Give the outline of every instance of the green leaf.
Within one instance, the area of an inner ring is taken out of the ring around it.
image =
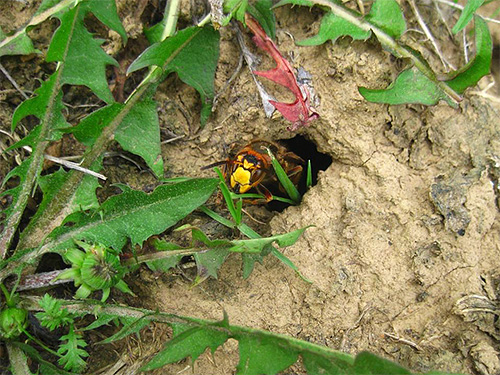
[[[55,73],[35,91],[36,96],[22,103],[16,110],[13,116],[12,132],[21,119],[29,115],[33,115],[40,119],[40,124],[33,129],[28,136],[13,145],[10,149],[27,145],[32,146],[32,153],[21,165],[10,171],[5,178],[3,183],[16,176],[20,178],[20,184],[13,188],[3,193],[3,196],[8,195],[12,196],[12,202],[4,212],[4,229],[0,236],[0,259],[4,256],[11,242],[27,203],[33,191],[43,165],[45,148],[48,146],[49,140],[55,140],[61,137],[60,129],[68,126],[61,112],[63,108],[62,95],[57,86],[57,73]]]
[[[162,35],[166,24],[166,20],[164,17],[160,22],[151,27],[144,30],[144,33],[150,44],[152,44],[157,43],[162,41]]]
[[[235,338],[239,340],[239,347],[240,359],[237,368],[237,374],[246,375],[275,374],[287,368],[296,362],[298,358],[298,351],[286,346],[278,345],[275,338],[269,337],[253,337],[244,335]]]
[[[38,180],[39,185],[43,193],[43,197],[41,202],[38,207],[37,211],[21,235],[21,239],[24,239],[24,234],[31,230],[37,219],[44,214],[48,206],[53,200],[58,198],[61,188],[68,179],[70,174],[61,168],[52,174],[41,176]],[[72,200],[66,204],[65,211],[66,215],[79,211],[94,209],[98,208],[99,204],[96,194],[96,190],[100,185],[97,178],[86,174],[83,178],[74,195]],[[97,172],[101,167],[101,160],[98,160],[91,169]]]
[[[160,129],[157,110],[157,103],[152,98],[157,87],[152,87],[147,94],[142,97],[130,110],[118,127],[115,133],[115,138],[125,150],[142,157],[157,177],[163,177],[163,160],[161,154],[161,148]]]
[[[158,66],[162,68],[165,75],[176,72],[182,81],[196,89],[200,93],[202,105],[201,116],[201,125],[205,124],[211,112],[212,101],[214,96],[214,83],[215,71],[219,55],[219,33],[210,26],[201,28],[194,26],[178,31],[174,36],[170,37],[159,43],[154,44],[144,51],[130,66],[127,73],[130,73],[148,66]]]
[[[245,14],[249,6],[248,4],[248,0],[225,0],[223,7],[224,12],[229,14],[229,15],[223,25],[224,26],[233,18],[242,23],[245,24]]]
[[[396,0],[376,0],[373,4],[369,13],[366,17],[366,20],[377,26],[382,30],[393,38],[398,39],[406,31],[406,25],[403,14]],[[372,30],[377,33],[376,29]]]
[[[45,311],[34,314],[39,321],[40,321],[41,325],[47,328],[51,331],[62,326],[74,323],[74,315],[69,312],[67,308],[62,308],[62,302],[52,297],[46,293],[39,302],[40,307]]]
[[[5,44],[0,45],[0,56],[11,55],[27,55],[33,53],[38,53],[39,51],[35,49],[31,40],[26,33],[26,30],[23,30]],[[0,41],[5,40],[6,36],[0,29]]]
[[[182,332],[178,334],[166,344],[164,349],[157,354],[154,358],[141,368],[141,371],[149,371],[180,360],[190,356],[193,362],[208,348],[213,352],[228,339],[228,333],[220,327],[222,330],[208,329],[208,330],[203,327],[191,327],[184,325]],[[177,332],[180,330],[178,326],[183,324],[171,324]]]
[[[177,255],[169,257],[151,261],[147,261],[146,264],[151,271],[156,272],[167,272],[171,268],[175,267],[183,257],[182,255]],[[176,244],[164,241],[165,240],[154,239],[152,246],[158,251],[166,251],[181,250],[184,248]]]
[[[237,208],[234,204],[230,191],[226,184],[225,179],[220,169],[216,167],[215,170],[219,177],[220,182],[219,183],[219,187],[222,193],[229,211],[237,226],[241,223],[242,214],[240,205],[240,210],[237,210]]]
[[[461,14],[460,18],[454,26],[452,30],[453,33],[456,34],[462,30],[471,20],[477,10],[484,2],[484,0],[468,0],[466,5]]]
[[[389,85],[386,89],[371,89],[359,87],[360,94],[368,101],[377,103],[398,104],[415,103],[427,105],[434,105],[440,100],[447,100],[446,94],[432,81],[415,68],[411,68],[406,70],[399,74],[395,81]]]
[[[58,89],[57,72],[50,76],[48,80],[42,83],[40,87],[34,91],[35,96],[25,101],[18,106],[13,114],[11,131],[14,132],[19,121],[30,115],[37,117],[42,122],[42,126],[45,128],[43,138],[50,140],[58,140],[62,135],[61,130],[70,126],[66,121],[62,113],[65,107],[62,101],[62,92]],[[35,138],[31,144],[33,148],[41,139]],[[49,107],[52,111],[51,116],[47,116],[47,111]],[[15,144],[11,149],[18,147],[26,144]],[[46,121],[47,117],[49,121]]]
[[[257,0],[254,4],[249,6],[248,11],[258,22],[262,27],[266,33],[271,39],[275,39],[276,29],[276,20],[273,11],[272,12],[273,2],[270,0]]]
[[[84,25],[84,18],[88,10],[88,6],[78,5],[63,14],[59,13],[56,16],[60,19],[61,23],[59,27],[55,32],[47,54],[47,62],[61,62],[64,64],[60,84],[84,85],[90,88],[99,98],[108,103],[115,101],[107,84],[106,73],[106,65],[118,65],[118,63],[101,49],[102,40],[94,39],[91,33],[88,32]]]
[[[262,239],[260,235],[244,224],[240,224],[238,227],[242,233],[251,238],[249,243],[245,245],[246,247],[250,244],[249,249],[251,251],[264,244],[259,253],[242,253],[243,267],[243,277],[246,278],[250,275],[254,267],[255,262],[262,262],[263,257],[271,253],[286,265],[294,270],[304,281],[309,282],[309,280],[302,276],[297,267],[287,257],[272,246],[272,242],[277,241],[280,246],[289,246],[295,243],[299,237],[307,227],[288,233],[283,234]],[[279,236],[279,240],[275,238]],[[264,242],[260,242],[260,240],[264,240]],[[234,243],[238,241],[233,241]]]
[[[278,180],[294,203],[299,205],[301,198],[301,196],[298,190],[294,184],[290,179],[287,174],[284,170],[280,163],[268,149],[268,153],[271,159],[272,165]]]
[[[108,314],[99,314],[96,320],[84,328],[80,329],[83,331],[87,331],[96,329],[102,326],[106,325],[112,321],[114,321],[118,318],[114,315]]]
[[[273,247],[272,246],[271,253],[271,254],[281,261],[284,264],[296,272],[299,277],[303,280],[308,283],[312,283],[313,282],[301,274],[297,266],[287,257],[281,252],[275,248]]]
[[[207,275],[216,278],[218,270],[222,265],[230,252],[228,250],[231,246],[231,242],[226,240],[210,240],[203,232],[198,229],[193,229],[192,234],[193,242],[200,242],[207,247],[207,252],[198,252],[193,255],[198,267],[199,275],[203,277]]]
[[[300,229],[287,233],[277,235],[265,238],[261,238],[241,240],[234,240],[230,242],[234,245],[228,250],[234,252],[241,252],[260,253],[266,246],[275,242],[281,247],[285,247],[293,245],[308,227],[305,227]]]
[[[349,36],[356,40],[365,40],[369,38],[372,32],[363,29],[342,18],[337,16],[329,11],[322,19],[318,34],[310,38],[296,42],[297,45],[306,46],[319,45],[324,43],[329,40],[335,41],[342,36]]]
[[[475,38],[476,56],[469,63],[459,70],[453,73],[455,77],[445,82],[458,93],[464,92],[466,88],[476,85],[481,78],[490,73],[490,70],[492,58],[492,39],[487,24],[481,17],[476,15],[474,18],[475,28]]]
[[[106,339],[101,341],[100,344],[108,344],[122,339],[132,334],[140,332],[144,327],[148,326],[151,322],[151,320],[144,317],[139,318],[129,318],[121,319],[121,322],[125,324],[120,331],[111,336]]]
[[[243,279],[246,279],[250,276],[253,271],[256,262],[262,263],[264,256],[262,253],[242,253],[242,265]]]
[[[406,24],[401,10],[398,4],[395,0],[379,0],[374,2],[369,14],[364,19],[375,27],[370,28],[372,29],[363,28],[352,22],[352,18],[347,18],[341,17],[329,11],[322,19],[318,34],[308,39],[296,43],[299,45],[319,45],[324,43],[329,40],[335,41],[342,36],[349,36],[356,40],[365,40],[369,38],[371,34],[371,30],[377,33],[377,27],[392,37],[397,39],[403,34],[406,29]],[[346,10],[346,13],[361,19],[361,15],[350,10]],[[298,5],[306,5],[293,0],[292,3]],[[284,2],[280,2],[277,6],[280,6]]]
[[[86,365],[84,358],[90,356],[84,349],[87,345],[80,334],[74,332],[74,328],[71,323],[69,331],[67,335],[63,335],[60,339],[62,341],[66,341],[65,343],[61,344],[57,353],[62,356],[58,361],[59,364],[65,368],[63,369],[77,372],[81,372],[85,369]]]
[[[367,352],[362,352],[356,356],[354,363],[354,374],[359,375],[374,375],[378,374],[395,375],[411,375],[411,372],[393,362],[379,357],[371,353]]]
[[[53,7],[62,2],[62,0],[42,0],[42,1],[40,5],[35,13],[35,15],[38,15],[48,10]]]
[[[79,239],[102,244],[120,251],[129,237],[133,245],[140,244],[149,237],[162,232],[183,218],[206,201],[213,192],[218,182],[218,179],[194,179],[183,182],[159,186],[150,194],[124,187],[123,193],[110,198],[103,203],[99,211],[92,214],[76,213],[65,219],[66,223],[73,222],[72,226],[63,226],[56,229],[50,236],[53,240],[49,246],[52,250],[63,248],[72,244],[73,239]]]
[[[78,189],[75,198],[67,208],[67,214],[82,210],[96,209],[99,205],[96,194],[96,189],[101,187],[96,177],[86,175],[83,179],[81,184]],[[44,195],[42,202],[39,207],[39,210],[43,210],[49,201],[56,198],[58,192],[60,187],[66,180],[68,176],[68,173],[61,168],[59,170],[51,174],[39,177],[39,185]],[[93,168],[97,170],[100,166],[99,162],[99,167]]]
[[[119,34],[125,45],[127,42],[127,35],[125,29],[122,24],[119,18],[118,14],[115,0],[86,0],[84,5],[88,11],[91,11],[96,18],[105,25]]]
[[[352,366],[353,360],[349,355],[337,352],[329,353],[318,353],[302,352],[301,354],[304,366],[306,369],[308,374],[313,375],[321,375],[325,374],[334,375],[352,374]]]
[[[108,126],[123,109],[125,105],[115,102],[93,112],[81,120],[77,126],[65,129],[66,133],[72,133],[78,141],[89,147],[93,145],[95,141],[100,135],[105,127]]]

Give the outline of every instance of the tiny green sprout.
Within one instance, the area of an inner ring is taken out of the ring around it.
[[[122,279],[127,272],[127,268],[121,265],[119,256],[115,251],[100,244],[89,244],[82,241],[74,241],[79,248],[70,248],[65,250],[62,255],[64,259],[67,263],[71,264],[71,268],[64,271],[58,276],[58,279],[73,279],[75,286],[80,286],[74,297],[78,299],[87,298],[93,291],[102,290],[102,303],[109,297],[111,287],[115,287],[124,292],[134,295],[127,285]]]

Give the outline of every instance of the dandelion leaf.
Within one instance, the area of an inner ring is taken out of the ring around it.
[[[202,104],[201,115],[201,125],[205,124],[211,112],[212,103],[214,95],[214,83],[215,71],[219,55],[219,33],[210,26],[207,26],[202,28],[196,26],[186,28],[177,32],[174,36],[170,37],[159,43],[154,44],[144,51],[131,65],[128,70],[128,73],[150,66],[158,66],[162,68],[165,75],[176,72],[181,80],[194,88],[199,92]]]
[[[206,201],[216,188],[219,180],[213,179],[192,179],[183,182],[158,186],[151,194],[148,194],[122,186],[123,192],[106,200],[97,211],[89,214],[78,212],[65,219],[66,224],[72,223],[72,226],[64,225],[55,229],[51,235],[53,249],[60,249],[71,244],[74,239],[86,240],[90,242],[98,242],[120,251],[130,237],[132,244],[140,244],[151,236],[160,233],[180,220]]]
[[[476,54],[474,58],[462,68],[453,74],[454,78],[445,82],[458,93],[463,93],[466,88],[476,85],[479,80],[484,76],[489,74],[492,60],[492,39],[486,22],[479,16],[474,17],[475,44]]]
[[[60,84],[84,85],[88,87],[101,99],[107,103],[113,102],[114,100],[107,83],[106,74],[105,70],[107,65],[118,65],[116,61],[102,50],[101,46],[103,40],[93,38],[92,34],[85,28],[84,22],[84,18],[88,10],[89,4],[82,3],[85,5],[79,5],[63,13],[59,13],[56,15],[61,21],[59,28],[55,32],[47,53],[47,62],[62,62]]]

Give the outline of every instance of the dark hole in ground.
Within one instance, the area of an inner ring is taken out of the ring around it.
[[[310,159],[312,170],[312,186],[316,185],[318,178],[318,171],[320,170],[324,171],[331,165],[332,161],[331,156],[319,152],[314,142],[310,141],[302,135],[298,135],[290,139],[280,140],[278,141],[287,148],[291,152],[301,157],[306,163],[302,176],[298,184],[298,189],[301,196],[306,192],[307,163]],[[271,201],[267,206],[270,211],[282,212],[289,204],[277,201]]]

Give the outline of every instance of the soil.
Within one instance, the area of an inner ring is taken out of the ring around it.
[[[318,183],[306,192],[300,205],[275,213],[258,206],[248,208],[254,218],[270,223],[262,225],[247,219],[261,234],[278,234],[311,225],[297,243],[283,251],[312,283],[307,283],[275,258],[267,257],[246,280],[242,278],[240,257],[229,257],[218,277],[191,288],[193,272],[156,274],[143,267],[129,281],[139,298],[127,301],[137,306],[208,319],[221,319],[225,310],[231,323],[269,330],[355,354],[365,349],[393,360],[417,372],[436,370],[487,375],[500,374],[498,309],[500,290],[499,190],[500,150],[498,102],[483,96],[478,89],[470,89],[456,110],[443,103],[430,107],[415,105],[390,106],[365,102],[357,87],[382,88],[390,83],[404,64],[383,51],[375,38],[364,42],[347,38],[315,47],[298,47],[293,42],[313,35],[319,27],[320,11],[286,7],[277,9],[277,45],[295,68],[302,68],[311,74],[315,106],[321,117],[297,133],[317,146],[318,151],[331,157],[333,163],[318,174]],[[213,175],[199,168],[227,157],[227,149],[236,141],[244,143],[256,138],[280,140],[296,137],[282,118],[266,119],[251,75],[245,64],[229,86],[224,85],[236,71],[240,55],[235,28],[221,29],[221,51],[215,84],[219,102],[205,128],[199,129],[199,95],[173,76],[161,85],[156,97],[163,137],[184,137],[162,147],[167,177]],[[169,333],[162,325],[148,328],[139,338],[130,338],[121,354],[96,352],[89,365],[95,370],[113,358],[126,364],[123,375],[154,353]],[[189,371],[196,374],[233,374],[238,360],[237,343],[230,341],[213,354],[204,353]],[[149,173],[139,173],[135,165],[120,160],[104,169],[110,184],[120,182],[141,189],[156,183]],[[0,26],[7,32],[23,24],[35,7],[32,3],[13,2],[0,6]],[[42,75],[29,60],[9,57],[1,62],[25,90],[33,91],[33,79]],[[0,114],[3,129],[7,131],[12,111],[22,99],[2,75]],[[452,43],[442,26],[435,20],[431,23],[448,60],[461,66],[459,45]],[[137,30],[142,19],[131,11],[133,1],[118,1],[119,9],[128,30]],[[404,35],[429,56],[434,67],[441,64],[420,34]],[[189,359],[152,373],[174,375],[193,366]],[[199,7],[192,3],[181,11],[181,22],[185,22]],[[0,160],[1,177],[14,165],[13,156]],[[48,25],[37,36],[42,45],[52,30]],[[303,374],[304,370],[297,364],[285,373]],[[488,24],[495,38],[500,32],[498,25]],[[136,31],[130,43],[144,43]],[[480,89],[493,80],[489,76],[480,83]],[[423,6],[425,16],[438,17]],[[196,224],[202,217],[194,214],[190,220]],[[417,26],[416,20],[408,19],[409,27]]]

